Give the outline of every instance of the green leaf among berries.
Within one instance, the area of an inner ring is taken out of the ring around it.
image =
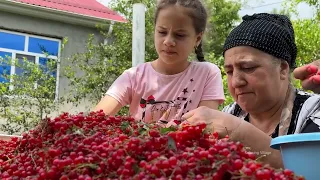
[[[176,127],[171,126],[166,128],[161,128],[160,130],[160,134],[162,134],[163,135],[168,133],[169,132],[173,132],[178,130],[178,128]]]

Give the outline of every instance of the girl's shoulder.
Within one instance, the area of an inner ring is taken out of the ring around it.
[[[123,74],[126,74],[132,77],[132,76],[136,76],[140,74],[144,74],[145,72],[151,68],[150,62],[146,62],[144,63],[136,65],[138,66],[131,67],[123,71]]]
[[[194,68],[192,69],[196,71],[203,70],[201,71],[211,72],[215,73],[218,72],[220,73],[221,71],[217,65],[213,63],[209,62],[203,62],[193,61],[192,63]]]

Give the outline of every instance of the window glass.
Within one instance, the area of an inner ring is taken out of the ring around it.
[[[33,37],[29,37],[29,41],[28,52],[38,53],[43,54],[43,52],[46,54],[56,56],[58,56],[59,43],[57,41],[42,39]]]
[[[30,62],[35,63],[35,56],[32,56],[20,54],[16,54],[16,58],[18,61],[18,66],[16,66],[15,70],[15,74],[19,75],[28,74],[29,72],[25,69],[24,68],[24,59],[25,59]]]
[[[3,48],[17,50],[24,51],[25,41],[25,36],[21,35],[14,34],[0,31],[0,48]]]

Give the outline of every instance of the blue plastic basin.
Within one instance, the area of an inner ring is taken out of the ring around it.
[[[303,133],[301,134],[297,134],[281,136],[273,139],[272,138],[271,145],[272,148],[277,149],[281,151],[282,158],[285,168],[294,171],[295,174],[304,176],[308,180],[320,180],[320,133]]]

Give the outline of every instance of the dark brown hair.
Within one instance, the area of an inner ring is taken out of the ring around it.
[[[159,12],[163,9],[169,6],[176,5],[178,5],[190,9],[190,13],[188,14],[193,20],[194,27],[197,34],[204,32],[207,24],[207,16],[208,16],[205,8],[201,2],[200,0],[158,0],[158,3],[156,8],[155,15],[154,23],[156,24]],[[202,42],[200,42],[199,46],[195,48],[195,52],[197,56],[198,61],[202,62],[205,61],[204,58],[202,47]]]

